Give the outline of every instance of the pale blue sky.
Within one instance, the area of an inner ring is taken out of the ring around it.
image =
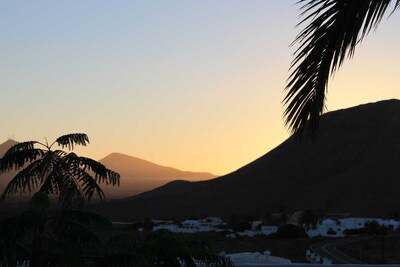
[[[1,130],[0,142],[10,136],[20,141],[33,139],[54,138],[65,133],[86,132],[93,142],[90,147],[79,152],[98,159],[116,151],[140,157],[157,163],[194,171],[208,171],[221,174],[234,170],[262,155],[289,136],[283,125],[281,101],[293,49],[288,47],[298,31],[293,27],[298,21],[296,1],[260,0],[223,1],[0,1],[0,54],[0,97],[2,101],[0,123]],[[354,61],[347,63],[331,84],[328,106],[330,110],[382,99],[399,97],[399,37],[397,27],[400,21],[398,12],[362,45]]]

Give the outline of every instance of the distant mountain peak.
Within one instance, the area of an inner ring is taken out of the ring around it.
[[[175,180],[184,180],[193,181],[208,180],[216,177],[216,175],[204,172],[198,172],[184,171],[174,168],[161,165],[142,159],[121,153],[113,152],[99,161],[108,168],[118,172],[121,176],[121,184],[119,188],[114,188],[106,187],[105,189],[106,195],[113,197],[127,197],[153,189]]]
[[[18,143],[18,142],[12,139],[9,139],[7,140],[1,144],[0,145],[0,157],[2,157],[8,149],[12,147],[13,146]]]

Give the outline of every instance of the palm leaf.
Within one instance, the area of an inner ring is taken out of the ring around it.
[[[64,210],[67,210],[75,208],[82,208],[84,204],[85,198],[79,184],[74,178],[67,175],[65,175],[60,179],[56,181],[59,183],[58,187],[60,188],[59,199],[59,203]]]
[[[67,146],[69,150],[73,150],[75,145],[78,145],[85,146],[89,143],[89,139],[87,135],[83,133],[76,133],[72,134],[64,135],[56,139],[55,143],[56,143],[63,148]]]
[[[25,166],[26,163],[29,163],[34,161],[39,158],[43,157],[45,155],[45,151],[38,149],[33,148],[31,149],[22,150],[18,150],[8,153],[6,153],[0,161],[0,174],[13,170],[18,170]]]
[[[29,150],[34,149],[34,145],[38,143],[37,141],[28,141],[26,142],[21,142],[14,145],[8,149],[4,155],[10,154],[14,153],[18,151]]]
[[[80,183],[82,192],[83,192],[87,200],[91,200],[92,199],[95,192],[98,197],[99,197],[101,201],[105,199],[106,198],[104,192],[94,178],[83,170],[78,170],[77,174],[76,172],[77,178],[76,178],[79,183]]]
[[[304,4],[301,8],[303,19],[300,24],[308,23],[296,38],[294,43],[299,43],[299,47],[295,53],[295,57],[291,65],[292,72],[289,77],[286,89],[287,93],[283,101],[286,108],[284,114],[286,124],[292,132],[301,136],[308,122],[310,133],[314,136],[319,125],[319,118],[325,108],[326,93],[329,78],[343,63],[346,58],[351,58],[354,54],[356,46],[367,34],[379,24],[392,1],[388,0],[302,0],[298,2]],[[399,8],[400,1],[396,0],[395,9]]]
[[[19,192],[23,193],[28,191],[29,192],[33,190],[40,185],[41,181],[40,180],[40,169],[41,161],[35,161],[19,172],[8,184],[2,194],[0,198],[0,202],[4,202],[7,198]]]
[[[81,167],[85,171],[93,172],[95,176],[95,181],[119,186],[119,182],[120,176],[119,174],[111,170],[106,168],[104,165],[99,162],[89,158],[85,157],[79,157],[74,153],[69,153],[65,158],[66,164],[77,167],[77,166]]]

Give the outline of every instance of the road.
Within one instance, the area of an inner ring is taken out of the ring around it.
[[[340,264],[362,264],[364,263],[347,255],[336,248],[346,244],[357,242],[365,239],[372,238],[369,236],[361,236],[359,237],[347,237],[335,239],[319,243],[314,244],[310,247],[312,251],[316,252],[316,253],[322,257],[331,259],[333,263]]]

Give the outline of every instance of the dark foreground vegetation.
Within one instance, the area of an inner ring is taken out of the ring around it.
[[[99,237],[98,232],[104,229],[112,229],[112,223],[106,218],[96,214],[82,210],[85,202],[95,197],[101,200],[105,199],[105,195],[100,186],[101,183],[119,186],[119,175],[93,159],[78,156],[74,153],[61,150],[65,147],[71,151],[77,145],[85,146],[90,142],[86,134],[68,134],[60,137],[50,144],[33,141],[18,143],[11,147],[0,160],[0,174],[13,170],[19,171],[9,183],[0,198],[1,203],[17,194],[34,193],[27,208],[0,221],[0,266],[16,266],[18,261],[29,261],[30,267],[63,266],[178,266],[183,262],[187,266],[195,266],[195,263],[202,263],[208,266],[231,266],[230,260],[218,255],[208,244],[201,242],[180,241],[172,237],[168,232],[162,231],[151,232],[143,238],[139,239],[129,234],[116,235],[105,240]],[[53,150],[54,145],[62,148]],[[51,199],[56,200],[57,204],[51,203]]]

